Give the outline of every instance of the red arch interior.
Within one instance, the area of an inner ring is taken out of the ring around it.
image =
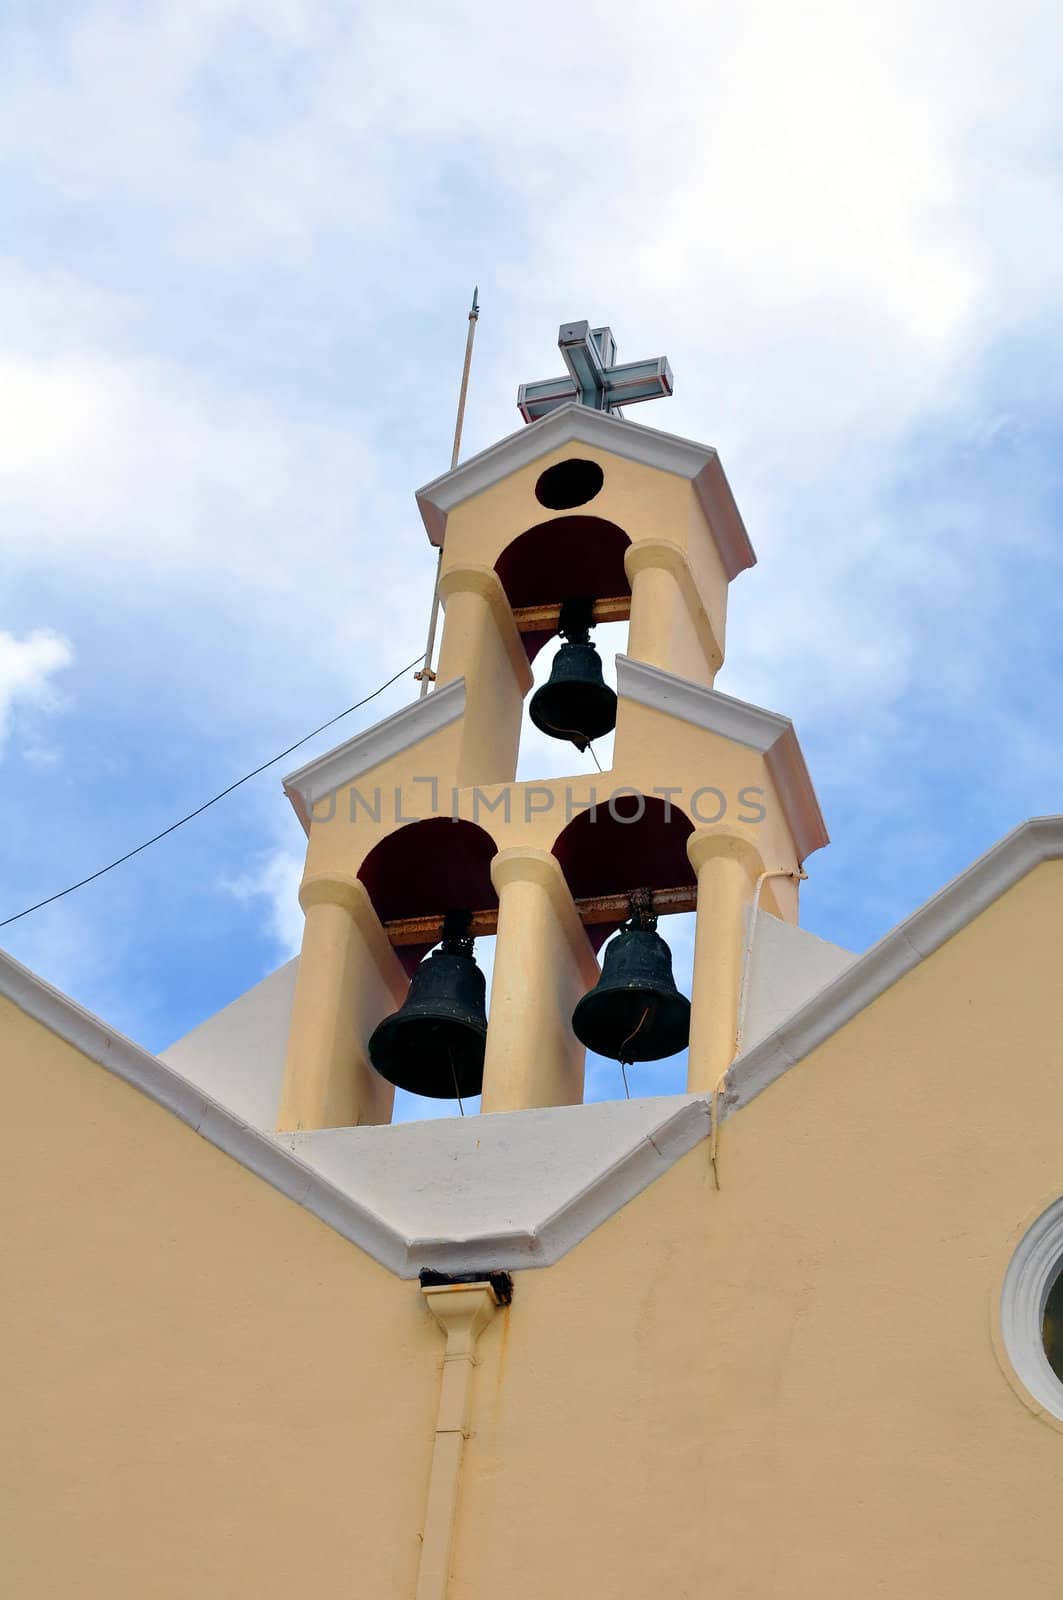
[[[686,853],[686,840],[695,829],[685,814],[656,796],[619,795],[613,803],[612,812],[605,806],[579,813],[557,838],[553,848],[574,899],[626,893],[641,887],[661,889],[695,885],[697,879]],[[587,931],[596,950],[621,923],[588,924]],[[640,817],[640,803],[645,806]]]
[[[411,823],[384,838],[367,854],[358,874],[381,921],[442,914],[451,909],[486,910],[497,906],[498,901],[490,876],[490,865],[498,847],[486,831],[470,821],[438,817]],[[432,945],[397,945],[396,952],[408,972],[413,971]]]
[[[596,600],[631,594],[623,559],[630,542],[627,534],[615,524],[604,519],[587,516],[564,516],[531,527],[507,545],[496,563],[496,571],[512,608],[559,604],[571,596],[584,595]],[[552,635],[552,630],[522,635],[529,661]]]

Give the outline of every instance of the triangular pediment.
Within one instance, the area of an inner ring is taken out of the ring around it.
[[[829,836],[792,722],[786,717],[742,701],[630,657],[616,655],[617,688],[621,698],[641,704],[757,751],[764,756],[800,860],[829,843]]]
[[[448,726],[463,715],[466,702],[465,680],[459,677],[309,762],[283,779],[283,787],[304,829],[308,834],[314,806],[349,783]]]
[[[573,402],[518,430],[417,491],[417,502],[431,543],[442,546],[450,512],[537,459],[570,443],[582,443],[691,481],[704,512],[729,580],[756,563],[756,556],[715,449]]]

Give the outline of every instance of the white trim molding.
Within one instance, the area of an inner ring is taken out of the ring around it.
[[[561,1257],[709,1135],[712,1117],[709,1099],[696,1095],[573,1106],[382,1126],[273,1135],[259,1132],[155,1056],[100,1020],[0,951],[0,995],[110,1073],[131,1085],[223,1152],[401,1277],[415,1278],[423,1266],[445,1271],[506,1270],[549,1265]],[[405,1199],[386,1179],[390,1169],[407,1170],[413,1165],[420,1177]],[[435,1182],[431,1206],[417,1206]]]
[[[452,1273],[542,1267],[557,1261],[710,1134],[711,1098],[691,1095],[557,1107],[373,1127],[328,1129],[276,1135],[276,1140],[316,1176],[303,1203],[400,1277],[413,1278],[424,1267]],[[368,1232],[363,1218],[367,1210],[375,1226]]]
[[[443,545],[449,513],[461,504],[548,453],[572,442],[583,443],[624,458],[683,477],[692,483],[710,527],[729,580],[756,563],[756,556],[717,453],[713,448],[628,421],[572,401],[482,451],[417,491],[416,499],[431,544]]]
[[[463,715],[466,702],[465,679],[458,678],[435,690],[342,744],[307,763],[283,779],[283,788],[304,829],[308,834],[314,805],[363,773],[369,771],[452,723]]]
[[[820,1045],[974,919],[1042,862],[1063,858],[1063,816],[1056,815],[1024,822],[883,938],[764,1039],[735,1060],[726,1077],[721,1109],[724,1116],[742,1107]]]
[[[792,722],[788,718],[736,699],[620,653],[615,660],[619,696],[662,712],[763,753],[789,826],[800,861],[830,842],[825,823]]]
[[[1063,1197],[1058,1198],[1025,1232],[1010,1262],[1002,1286],[999,1310],[1000,1333],[1006,1355],[1026,1392],[1052,1417],[1063,1423],[1063,1385],[1048,1360],[1043,1341],[1043,1322],[1048,1296],[1063,1267]]]

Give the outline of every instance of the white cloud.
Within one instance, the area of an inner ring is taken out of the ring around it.
[[[66,639],[51,630],[40,628],[20,637],[0,629],[0,755],[2,753],[17,715],[25,711],[54,712],[62,703],[53,681],[54,675],[72,664],[73,649]]]
[[[232,879],[223,879],[220,888],[242,903],[265,901],[267,934],[274,940],[284,960],[298,954],[302,940],[304,917],[297,897],[303,871],[303,858],[287,851],[277,850],[264,856],[254,871]]]
[[[65,317],[61,283],[29,335],[11,315],[1,389],[8,418],[0,482],[26,518],[14,531],[31,565],[44,551],[64,569],[113,559],[233,628],[299,634],[304,670],[337,669],[355,638],[371,649],[395,632],[358,593],[424,595],[431,565],[412,516],[409,433],[447,432],[425,395],[450,397],[438,269],[472,231],[486,299],[468,434],[473,447],[512,425],[515,382],[549,369],[552,327],[565,315],[608,316],[627,355],[668,350],[677,372],[678,398],[637,418],[719,443],[764,563],[740,594],[726,684],[772,702],[793,689],[794,659],[822,710],[903,695],[925,621],[911,601],[926,577],[881,510],[913,428],[977,415],[978,362],[995,341],[1051,313],[1063,278],[1063,208],[1042,163],[1062,129],[1056,51],[1044,48],[1045,8],[899,4],[885,15],[833,0],[797,11],[780,3],[566,7],[559,1],[487,19],[470,3],[361,11],[344,22],[330,6],[212,2],[131,13],[98,3],[60,32],[59,73],[28,37],[7,68],[13,127],[63,209],[99,205],[120,231],[137,222],[154,230],[147,283],[104,294],[89,256]],[[297,310],[278,302],[273,322],[251,321],[242,352],[215,323],[197,373],[185,350],[163,354],[167,329],[193,313],[164,267],[175,261],[201,283],[252,285],[261,269],[279,270]],[[353,335],[365,381],[322,407],[323,353],[301,285],[320,285],[335,336]],[[275,336],[311,356],[305,390],[255,393],[262,340]],[[969,554],[992,586],[992,553],[972,538]],[[134,329],[161,348],[150,358],[129,348]],[[305,596],[314,626],[296,625],[292,596]],[[1015,239],[1037,236],[1037,272]]]
[[[146,776],[159,750],[243,771],[276,745],[258,744],[260,720],[274,715],[292,737],[420,648],[433,561],[412,505],[413,488],[446,465],[467,293],[478,277],[483,301],[466,434],[467,453],[516,426],[515,384],[560,370],[553,330],[569,316],[611,321],[625,358],[667,352],[677,373],[676,399],[631,412],[632,419],[717,444],[762,560],[734,589],[723,688],[819,725],[833,781],[867,797],[866,773],[918,722],[920,681],[980,709],[1029,766],[1047,766],[1036,694],[1003,711],[999,670],[1020,626],[1007,607],[1043,483],[1016,474],[1005,516],[970,484],[976,460],[1057,408],[1063,251],[1061,26],[1038,0],[854,7],[849,0],[583,4],[486,11],[474,5],[339,8],[312,0],[164,0],[147,10],[90,1],[73,15],[6,23],[0,156],[22,253],[0,262],[0,518],[12,591],[61,596],[89,684],[79,607],[93,618],[97,668],[122,676],[100,764],[135,752]],[[297,857],[277,850],[262,802],[260,866],[229,888],[263,910],[282,950],[298,946]],[[920,504],[929,437],[942,431],[959,459],[936,508]],[[594,771],[588,758],[529,735],[521,772]]]

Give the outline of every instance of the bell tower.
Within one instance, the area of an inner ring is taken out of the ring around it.
[[[688,1089],[711,1093],[735,1055],[748,910],[755,903],[795,923],[803,860],[828,838],[791,722],[714,690],[723,657],[729,584],[756,559],[715,450],[629,421],[619,407],[673,392],[666,359],[618,364],[611,330],[571,322],[559,330],[565,377],[520,386],[517,404],[527,425],[423,487],[416,496],[430,542],[440,550],[439,591],[445,618],[433,692],[291,775],[284,784],[309,838],[300,898],[306,915],[278,1126],[286,1130],[390,1121],[394,1081],[447,1099],[482,1073],[483,1112],[579,1103],[583,1097],[584,1039],[628,1061],[671,1053],[689,1038]],[[616,724],[611,770],[539,782],[515,782],[522,713],[536,653],[560,628],[567,641],[530,710],[539,727],[580,747]],[[694,977],[689,1001],[675,993],[657,919],[696,910]],[[604,621],[628,622],[627,649],[616,658],[615,702],[587,630]],[[497,935],[486,1026],[469,966],[472,939]],[[603,981],[596,953],[619,927],[627,931],[605,949]]]

